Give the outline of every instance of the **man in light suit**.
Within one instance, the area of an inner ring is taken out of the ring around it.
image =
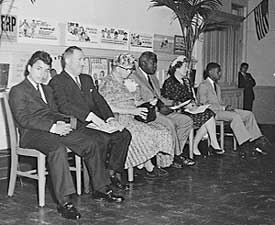
[[[140,91],[141,97],[144,102],[151,102],[152,104],[156,104],[157,100],[163,102],[166,107],[172,105],[172,101],[164,98],[161,95],[159,82],[155,74],[157,69],[157,55],[152,52],[146,51],[148,52],[143,52],[139,58],[139,62],[136,66],[136,71],[130,76],[140,85]],[[173,112],[167,115],[163,115],[157,111],[157,121],[161,123],[168,128],[171,132],[173,136],[174,142],[175,152],[174,167],[181,167],[186,165],[191,166],[195,164],[195,162],[189,159],[182,156],[183,148],[185,144],[193,124],[192,119],[188,116]]]
[[[77,118],[77,130],[80,130],[94,139],[99,140],[108,148],[108,154],[110,155],[108,165],[111,181],[117,187],[121,189],[129,189],[129,186],[121,182],[121,174],[124,168],[125,161],[127,156],[128,149],[131,139],[131,135],[129,131],[120,125],[114,117],[113,113],[104,98],[99,94],[91,76],[86,74],[81,74],[84,64],[84,53],[78,46],[71,46],[66,49],[63,55],[64,70],[60,74],[56,76],[49,82],[49,86],[51,86],[54,92],[54,96],[58,106],[59,111],[66,114],[71,115]],[[101,129],[107,129],[113,127],[117,128],[118,131],[112,133],[108,133],[93,129],[83,129],[91,122]]]
[[[221,77],[221,66],[216,63],[212,62],[207,65],[205,73],[206,79],[200,83],[197,94],[197,98],[199,103],[206,104],[211,104],[210,108],[216,113],[216,119],[219,120],[230,121],[230,125],[239,144],[243,153],[244,152],[251,147],[249,142],[253,142],[256,151],[262,154],[266,154],[265,149],[266,145],[268,142],[266,138],[262,134],[259,128],[256,120],[253,113],[249,111],[245,110],[238,109],[234,109],[229,105],[223,105],[221,97],[221,89],[217,82],[218,82]]]
[[[20,134],[20,146],[24,148],[31,148],[36,149],[47,155],[47,160],[49,169],[49,173],[52,180],[53,188],[58,205],[56,210],[64,217],[70,219],[80,219],[80,214],[70,201],[70,196],[75,193],[75,189],[69,169],[67,154],[67,148],[79,155],[83,158],[89,171],[90,176],[93,181],[93,188],[97,191],[113,202],[122,201],[124,198],[114,195],[108,186],[111,182],[106,174],[104,159],[104,154],[107,148],[102,144],[100,140],[94,140],[81,132],[72,129],[69,116],[58,112],[53,98],[52,89],[42,84],[43,79],[49,74],[51,66],[52,60],[48,53],[41,51],[37,51],[32,55],[27,64],[25,72],[26,79],[19,84],[11,88],[9,96],[10,107]]]

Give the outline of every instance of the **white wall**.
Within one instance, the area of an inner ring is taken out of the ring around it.
[[[254,76],[256,80],[258,86],[275,86],[275,78],[273,75],[275,71],[275,0],[269,0],[269,27],[270,25],[269,31],[265,37],[262,40],[258,41],[256,34],[254,19],[254,12],[249,16],[247,21],[248,25],[247,36],[247,61],[250,66],[250,71]],[[248,11],[254,8],[262,0],[249,0],[249,7]]]

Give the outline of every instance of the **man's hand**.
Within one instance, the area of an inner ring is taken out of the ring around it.
[[[65,136],[71,132],[72,130],[71,125],[66,123],[63,121],[57,121],[56,124],[54,124],[50,130],[51,133],[53,133],[57,134],[61,136]]]
[[[125,127],[118,122],[115,118],[108,120],[107,124],[106,122],[107,125],[115,128],[120,131],[122,131]]]
[[[230,105],[228,105],[225,107],[225,111],[234,111],[234,108]]]

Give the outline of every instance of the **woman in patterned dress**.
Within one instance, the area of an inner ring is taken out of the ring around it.
[[[163,85],[161,92],[164,97],[174,101],[176,105],[187,102],[185,106],[181,107],[181,112],[191,117],[195,128],[199,128],[194,139],[193,152],[196,156],[201,154],[197,146],[204,136],[208,134],[210,138],[210,152],[217,154],[223,154],[224,150],[221,149],[217,140],[216,133],[216,124],[214,118],[215,114],[212,110],[208,109],[202,112],[194,114],[189,112],[184,111],[187,109],[191,111],[197,109],[196,103],[193,90],[190,84],[190,81],[187,76],[187,61],[185,56],[180,56],[172,62],[169,68],[168,74],[170,75],[168,79],[166,79]]]
[[[138,90],[131,90],[130,86],[126,87],[129,83],[127,78],[132,72],[134,64],[134,57],[128,54],[120,54],[114,61],[114,65],[112,73],[105,77],[102,81],[102,83],[99,88],[99,91],[104,97],[110,106],[112,110],[118,117],[119,122],[127,128],[132,133],[132,140],[129,149],[125,165],[126,169],[130,167],[138,166],[138,168],[142,168],[144,166],[147,171],[146,176],[151,178],[168,175],[165,170],[155,167],[150,160],[152,157],[157,156],[157,161],[158,167],[167,167],[171,165],[173,161],[174,149],[173,151],[172,137],[169,131],[162,125],[154,121],[147,123],[140,122],[134,119],[135,114],[142,117],[146,117],[148,109],[141,107],[135,107],[143,102],[138,101]],[[137,84],[132,81],[131,82],[135,88]]]

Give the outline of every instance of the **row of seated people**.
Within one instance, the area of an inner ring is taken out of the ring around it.
[[[78,46],[70,46],[63,54],[63,71],[51,79],[48,85],[41,84],[51,69],[52,60],[49,54],[43,51],[36,51],[28,61],[25,70],[25,80],[10,89],[9,101],[14,118],[20,133],[20,147],[33,148],[47,155],[48,166],[55,196],[57,200],[57,211],[64,217],[70,219],[79,219],[81,215],[70,199],[75,190],[67,161],[66,147],[83,158],[88,170],[93,190],[93,198],[100,201],[105,200],[111,202],[120,203],[124,200],[123,196],[117,195],[112,190],[113,185],[126,191],[129,187],[120,177],[124,169],[131,167],[146,168],[145,179],[153,179],[167,176],[168,172],[162,168],[172,166],[176,168],[195,165],[195,161],[183,156],[183,149],[193,125],[198,129],[194,141],[194,154],[200,154],[198,143],[207,133],[210,141],[209,149],[214,154],[223,154],[224,150],[220,148],[216,136],[215,115],[222,119],[232,121],[232,128],[240,145],[247,147],[251,141],[260,149],[265,140],[252,113],[245,112],[241,113],[228,107],[215,108],[220,101],[220,89],[217,84],[217,92],[210,86],[203,82],[199,88],[199,101],[203,104],[210,104],[210,108],[197,114],[189,113],[197,107],[191,94],[192,92],[186,78],[187,62],[185,57],[179,57],[171,63],[169,71],[170,76],[165,82],[161,92],[158,81],[155,75],[157,68],[157,56],[151,52],[143,52],[137,62],[131,54],[121,54],[114,59],[112,72],[103,79],[98,91],[90,75],[81,74],[84,64],[84,53]],[[221,67],[217,64],[207,67],[210,81],[204,81],[215,85],[221,74]],[[183,106],[182,110],[173,111],[170,107],[184,102],[190,103]],[[155,166],[151,160],[154,156],[158,160]],[[129,77],[136,85],[129,86]],[[243,126],[242,134],[236,126]],[[220,111],[226,113],[224,117],[219,115]],[[153,115],[149,121],[149,114]]]

